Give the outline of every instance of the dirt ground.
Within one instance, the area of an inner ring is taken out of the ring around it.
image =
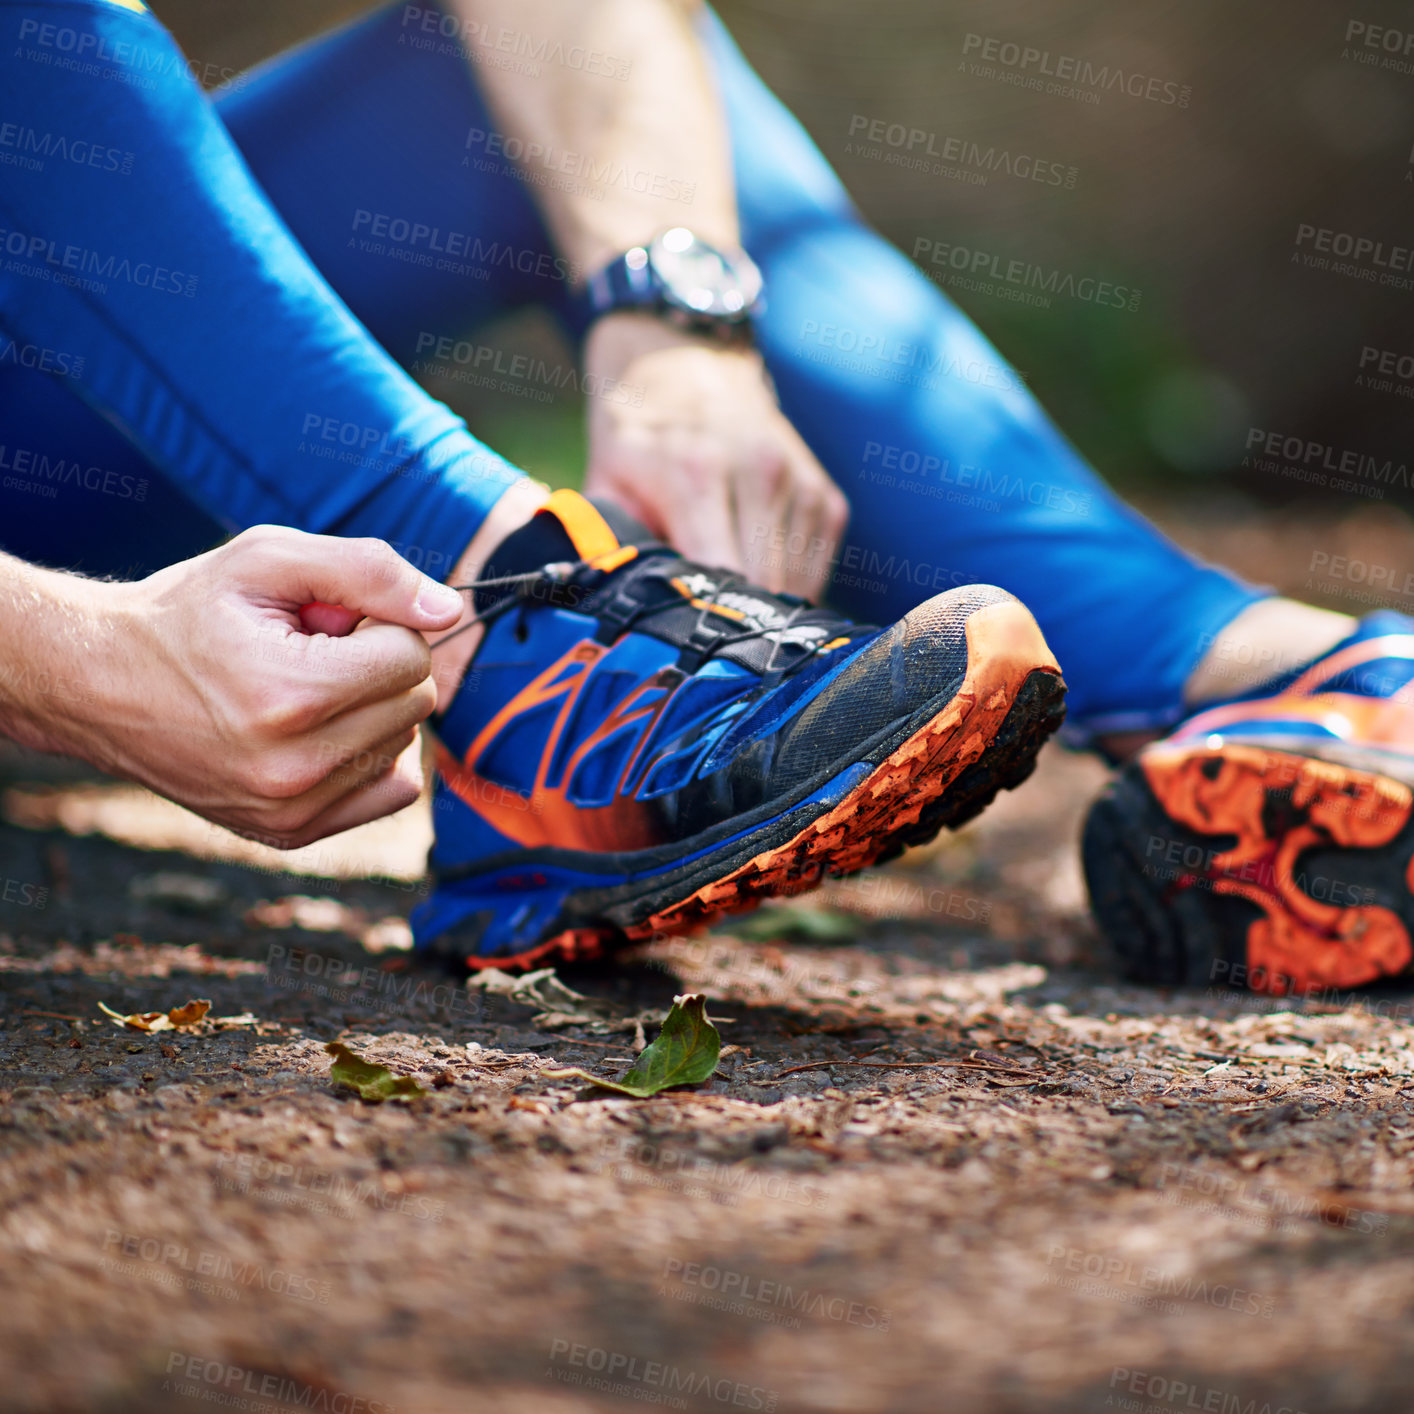
[[[889,867],[700,938],[663,940],[611,964],[559,969],[561,982],[602,1004],[571,1025],[525,999],[469,987],[409,961],[405,923],[429,827],[419,808],[293,858],[263,854],[138,791],[34,758],[0,756],[0,1408],[31,1411],[329,1410],[336,1414],[607,1411],[641,1405],[697,1410],[1307,1412],[1411,1409],[1414,1371],[1414,991],[1282,1003],[1220,989],[1160,993],[1114,983],[1087,920],[1074,836],[1104,770],[1092,760],[1049,750],[1036,779],[965,831]],[[727,1048],[709,1084],[640,1102],[546,1075],[565,1063],[617,1076],[676,992],[705,991]],[[373,1106],[331,1086],[325,1043],[334,1040],[423,1083],[425,1098]],[[119,1027],[99,1010],[161,1011],[200,996],[214,1005],[197,1029],[146,1035]],[[1305,551],[1294,530],[1276,556],[1292,573]],[[1321,524],[1309,543],[1338,549],[1341,530]]]

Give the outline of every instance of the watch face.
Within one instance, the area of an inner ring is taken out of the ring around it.
[[[687,312],[718,321],[746,320],[760,293],[762,277],[752,262],[742,254],[731,256],[698,239],[686,228],[678,227],[665,232],[654,240],[649,248],[649,258],[666,300]]]

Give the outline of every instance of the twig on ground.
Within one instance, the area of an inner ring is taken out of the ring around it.
[[[935,1060],[912,1062],[880,1062],[861,1060],[820,1061],[798,1065],[782,1071],[774,1079],[752,1082],[762,1084],[773,1084],[794,1073],[821,1068],[925,1068],[942,1067],[971,1069],[1020,1078],[1027,1073],[1023,1069],[992,1065],[984,1062],[939,1059]],[[1029,1077],[1027,1083],[1033,1083],[1042,1077]]]

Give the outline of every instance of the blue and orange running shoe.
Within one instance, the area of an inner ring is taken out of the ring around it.
[[[1408,971],[1414,952],[1414,619],[1382,611],[1364,618],[1352,635],[1310,665],[1255,693],[1199,712],[1127,765],[1093,807],[1084,832],[1084,861],[1094,912],[1123,969],[1134,979],[1164,984],[1226,983],[1277,995],[1348,989]]]
[[[800,893],[829,873],[849,874],[962,822],[1031,772],[1036,752],[1063,717],[1064,682],[1032,616],[1011,594],[986,586],[959,588],[930,600],[887,629],[854,624],[804,601],[754,588],[738,576],[690,563],[614,511],[563,490],[492,555],[475,604],[487,627],[462,687],[440,722],[433,893],[413,914],[418,947],[471,966],[526,966],[546,958],[592,956],[617,943],[691,929],[775,895]]]

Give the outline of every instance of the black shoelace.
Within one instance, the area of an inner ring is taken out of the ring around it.
[[[719,614],[711,617],[723,594],[738,590],[757,599],[765,594],[737,572],[715,571],[711,593],[702,599],[692,637],[712,623],[715,630],[696,653],[698,667],[729,647],[751,640],[775,635],[762,677],[777,680],[793,674],[817,656],[825,644],[843,635],[851,639],[871,630],[799,600],[781,623],[736,629],[720,625],[731,622]],[[453,588],[466,593],[503,589],[509,591],[430,646],[434,650],[478,624],[489,624],[515,608],[524,615],[536,600],[554,603],[557,592],[563,594],[562,607],[574,607],[589,589],[578,580],[586,565],[575,563],[555,563],[521,574],[488,578]],[[645,603],[619,622],[624,633],[658,614],[683,608],[687,601],[677,596],[656,604]],[[634,568],[641,579],[655,578],[667,583],[678,572],[699,573],[701,567],[676,559],[663,566],[651,560]],[[776,670],[776,658],[787,645],[784,635],[793,627],[818,626],[821,634],[810,644],[794,642],[798,657]],[[526,636],[523,629],[516,635],[522,642]]]

